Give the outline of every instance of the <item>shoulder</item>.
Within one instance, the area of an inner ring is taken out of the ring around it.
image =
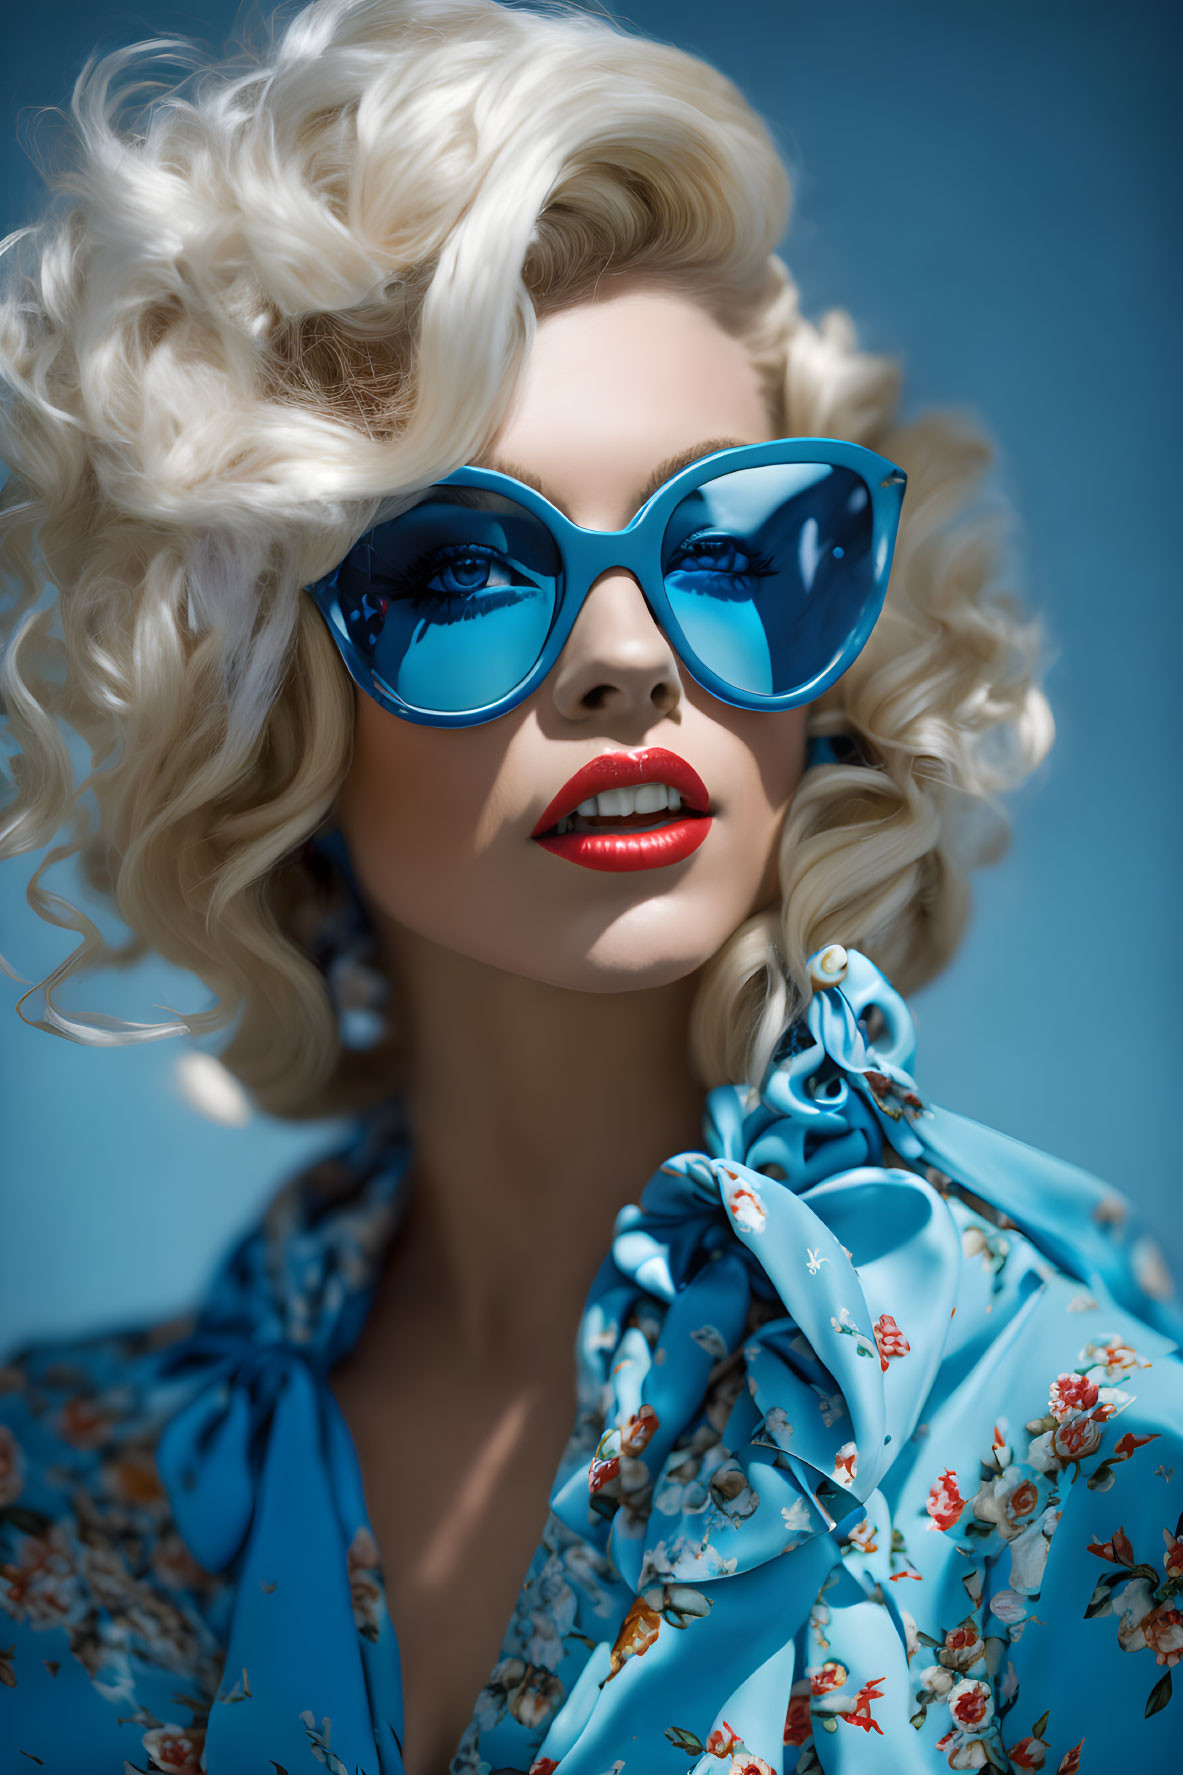
[[[26,1344],[0,1366],[0,1736],[49,1768],[63,1767],[81,1752],[156,1768],[154,1757],[169,1741],[196,1746],[191,1764],[170,1744],[168,1766],[196,1770],[201,1730],[220,1672],[219,1583],[192,1560],[175,1526],[154,1457],[157,1439],[175,1401],[174,1389],[162,1379],[160,1357],[190,1329],[189,1319]]]
[[[1075,1363],[1050,1379],[1046,1415],[1022,1427],[1025,1457],[982,1489],[994,1497],[996,1523],[1010,1524],[1019,1486],[1041,1506],[1008,1528],[1009,1589],[991,1605],[1008,1622],[1010,1684],[1005,1700],[1023,1731],[1054,1739],[1057,1752],[1084,1744],[1083,1763],[1110,1767],[1136,1746],[1149,1767],[1168,1767],[1178,1733],[1177,1709],[1164,1713],[1172,1699],[1173,1670],[1183,1654],[1183,1363],[1134,1324],[1115,1323],[1082,1339]],[[1042,1548],[1042,1572],[1028,1571],[1023,1549],[1036,1539]]]
[[[113,1463],[146,1463],[158,1417],[158,1356],[193,1328],[188,1316],[161,1324],[118,1328],[90,1335],[52,1338],[29,1343],[12,1352],[0,1368],[0,1523],[11,1522],[13,1508],[53,1515],[58,1501],[79,1487],[117,1490],[120,1484],[147,1495],[147,1479],[137,1488],[130,1469],[120,1478]]]

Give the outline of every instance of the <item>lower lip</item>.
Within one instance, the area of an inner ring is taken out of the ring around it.
[[[711,816],[704,815],[675,820],[660,828],[645,833],[572,832],[542,836],[533,841],[552,854],[591,869],[606,872],[636,871],[667,866],[683,861],[695,852],[704,841],[713,822]]]

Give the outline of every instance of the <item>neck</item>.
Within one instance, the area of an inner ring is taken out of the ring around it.
[[[615,1213],[639,1195],[652,1172],[672,1153],[700,1147],[704,1090],[690,1076],[687,1031],[696,974],[662,987],[616,993],[578,993],[491,968],[395,927],[381,933],[411,1065],[403,1084],[413,1142],[410,1206],[398,1247],[399,1295],[405,1310],[466,1352],[488,1355],[554,1343],[557,1356],[569,1362],[570,1337],[597,1268],[608,1250]]]

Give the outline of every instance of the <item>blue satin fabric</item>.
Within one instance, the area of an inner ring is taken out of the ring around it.
[[[452,1767],[458,1775],[534,1769],[540,1775],[757,1775],[786,1770],[1104,1769],[1134,1749],[1147,1768],[1168,1767],[1170,1672],[1183,1651],[1183,1615],[1174,1620],[1183,1457],[1183,1390],[1170,1313],[1144,1290],[1148,1247],[1124,1203],[1086,1173],[922,1100],[912,1078],[914,1031],[905,1004],[867,958],[851,951],[783,1039],[759,1088],[726,1086],[710,1093],[702,1151],[673,1156],[622,1213],[579,1325],[576,1424],[555,1479],[548,1522],[502,1650]],[[357,1459],[326,1377],[357,1339],[403,1205],[408,1141],[393,1109],[367,1123],[349,1152],[280,1197],[222,1268],[193,1337],[146,1356],[134,1375],[159,1424],[155,1460],[175,1528],[210,1578],[199,1610],[226,1650],[216,1697],[193,1699],[192,1738],[213,1775],[327,1769],[334,1775],[398,1775],[404,1727],[398,1652],[376,1570]],[[128,1726],[129,1697],[155,1696],[152,1647],[138,1645],[119,1690],[121,1747],[133,1768],[198,1767],[142,1760],[164,1706]],[[34,1714],[19,1684],[0,1696],[23,1750],[64,1745],[61,1723]],[[50,1384],[33,1361],[6,1422],[34,1446],[37,1388]],[[46,1631],[10,1607],[22,1654],[46,1658]]]
[[[183,1538],[200,1565],[215,1573],[234,1567],[236,1597],[219,1700],[249,1692],[250,1708],[215,1704],[208,1717],[204,1752],[209,1770],[234,1775],[258,1768],[261,1750],[280,1762],[317,1751],[329,1767],[391,1775],[402,1771],[403,1705],[397,1641],[382,1607],[376,1637],[356,1630],[347,1551],[367,1522],[361,1475],[351,1436],[326,1380],[331,1369],[355,1344],[372,1298],[378,1259],[397,1221],[409,1150],[398,1123],[376,1125],[359,1158],[363,1167],[375,1147],[379,1161],[357,1201],[317,1218],[303,1192],[279,1198],[270,1211],[273,1224],[245,1240],[217,1281],[196,1334],[164,1360],[168,1375],[199,1374],[198,1390],[162,1431],[155,1458]]]

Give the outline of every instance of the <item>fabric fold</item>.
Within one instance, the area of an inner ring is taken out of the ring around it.
[[[759,1087],[720,1087],[708,1097],[705,1153],[681,1154],[665,1163],[618,1220],[611,1258],[593,1287],[584,1322],[597,1328],[605,1430],[582,1492],[575,1474],[551,1503],[569,1527],[597,1540],[636,1592],[591,1704],[581,1685],[577,1732],[560,1711],[552,1727],[564,1775],[596,1775],[627,1742],[646,1741],[651,1768],[666,1767],[654,1722],[677,1753],[707,1748],[703,1774],[730,1745],[753,1754],[752,1768],[780,1767],[781,1743],[809,1743],[803,1769],[932,1768],[933,1745],[919,1741],[909,1719],[907,1611],[893,1585],[919,1576],[881,1486],[903,1494],[912,1480],[965,1278],[965,1216],[951,1213],[950,1188],[1024,1231],[1053,1262],[1127,1300],[1143,1298],[1110,1217],[1097,1215],[1078,1255],[1069,1238],[1081,1202],[1115,1201],[1099,1184],[1078,1193],[1072,1168],[925,1104],[913,1083],[914,1026],[903,1001],[865,956],[831,949],[832,978],[783,1038]],[[920,1492],[921,1530],[965,1509],[951,1470]],[[794,1651],[812,1639],[846,1657],[827,1657],[805,1678],[803,1737],[794,1736]],[[950,1739],[957,1767],[986,1765],[999,1747],[957,1727]],[[696,1718],[668,1718],[675,1661],[678,1694],[695,1699]],[[882,1163],[885,1139],[904,1165]]]
[[[967,1504],[954,1469],[924,1472],[926,1421],[951,1352],[988,1347],[993,1295],[956,1323],[966,1292],[967,1251],[985,1250],[997,1281],[1007,1258],[1001,1229],[1021,1227],[1035,1252],[1115,1299],[1143,1302],[1132,1264],[1137,1241],[1106,1211],[1074,1245],[1081,1201],[1098,1208],[1114,1199],[1076,1171],[923,1102],[911,1077],[915,1038],[905,1004],[866,957],[832,947],[814,999],[783,1037],[759,1086],[722,1086],[709,1095],[702,1151],[672,1156],[617,1219],[612,1246],[585,1303],[575,1356],[581,1419],[600,1431],[591,1452],[561,1466],[531,1584],[564,1599],[562,1624],[536,1615],[490,1677],[454,1771],[486,1775],[479,1742],[525,1744],[541,1775],[602,1775],[635,1744],[647,1775],[685,1769],[696,1748],[714,1775],[729,1743],[769,1770],[782,1768],[784,1746],[803,1746],[801,1769],[931,1768],[931,1755],[906,1721],[913,1628],[899,1581],[936,1584],[940,1560],[910,1553],[908,1536],[955,1521]],[[399,1120],[340,1172],[337,1201],[285,1196],[229,1264],[198,1334],[174,1359],[195,1386],[162,1434],[158,1463],[186,1544],[209,1569],[234,1571],[236,1591],[223,1680],[208,1723],[207,1760],[213,1775],[255,1775],[260,1749],[284,1767],[316,1758],[335,1775],[401,1775],[403,1714],[397,1645],[388,1618],[353,1445],[327,1382],[328,1370],[358,1335],[399,1206],[409,1147]],[[1025,1319],[999,1294],[997,1329]],[[1042,1287],[1033,1256],[1021,1287]],[[575,1600],[575,1574],[594,1604]]]
[[[254,1775],[259,1759],[239,1729],[238,1708],[264,1714],[275,1760],[285,1764],[315,1752],[328,1767],[400,1775],[403,1702],[395,1684],[385,1683],[384,1704],[394,1712],[376,1720],[354,1614],[349,1552],[356,1530],[367,1533],[352,1443],[330,1390],[300,1350],[278,1342],[261,1348],[243,1345],[236,1358],[224,1355],[198,1394],[173,1417],[157,1444],[157,1468],[173,1502],[178,1527],[195,1557],[216,1572],[238,1559],[234,1605],[222,1680],[208,1721],[206,1763],[220,1775]],[[191,1362],[198,1349],[225,1349],[225,1338],[200,1340],[177,1356]]]

